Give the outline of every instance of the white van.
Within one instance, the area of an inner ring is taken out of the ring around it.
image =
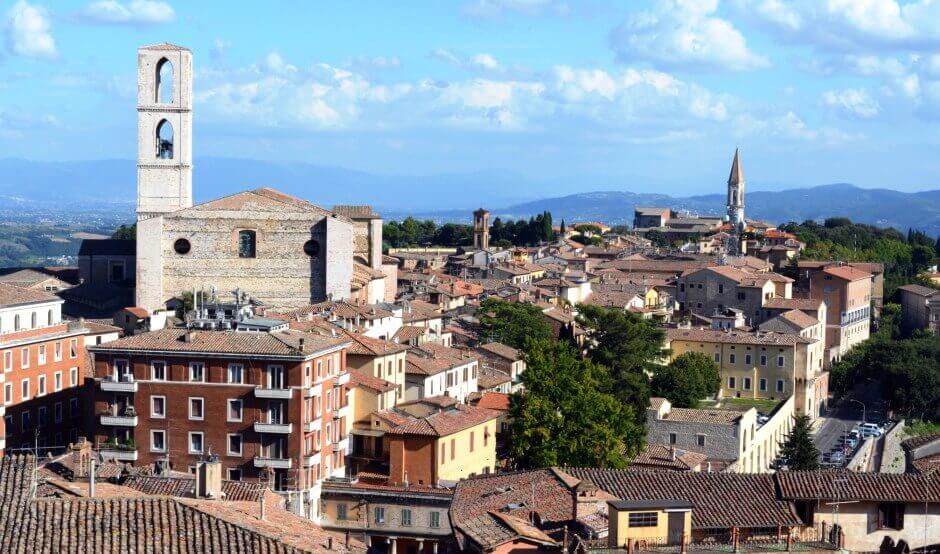
[[[862,438],[874,437],[878,437],[882,435],[884,431],[881,427],[873,423],[864,423],[859,426],[859,430],[861,434]]]

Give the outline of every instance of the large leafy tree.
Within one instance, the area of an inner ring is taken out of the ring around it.
[[[483,302],[478,312],[484,339],[491,341],[496,341],[518,349],[524,348],[527,339],[538,340],[544,340],[552,338],[552,329],[547,319],[540,309],[531,305],[504,301],[499,299],[491,298]]]
[[[695,408],[700,400],[705,397],[717,393],[720,387],[720,371],[715,361],[700,352],[687,352],[677,357],[667,365],[656,368],[651,383],[651,391],[653,395],[667,398],[675,407],[686,408]]]
[[[112,234],[111,239],[127,240],[136,240],[136,223],[128,224],[129,225],[124,224],[120,225]]]
[[[578,320],[585,331],[587,355],[591,361],[609,368],[609,376],[602,387],[626,405],[632,406],[638,422],[643,422],[649,401],[649,377],[656,365],[665,355],[663,348],[664,332],[652,322],[629,312],[590,305],[580,305]]]
[[[599,385],[605,380],[607,369],[583,358],[570,344],[553,340],[530,340],[525,348],[527,369],[522,376],[524,392],[513,394],[510,399],[509,417],[512,421],[510,453],[516,466],[523,468],[554,466],[624,467],[625,460],[637,452],[644,442],[644,428],[635,421],[632,408],[619,402],[615,397],[602,391]]]
[[[788,467],[792,470],[815,470],[819,468],[820,453],[816,447],[811,432],[811,422],[808,415],[799,415],[794,417],[794,425],[790,433],[781,446],[780,454],[788,459]]]

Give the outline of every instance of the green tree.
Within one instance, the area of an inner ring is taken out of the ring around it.
[[[136,240],[136,223],[126,225],[122,224],[112,233],[111,238],[118,240]]]
[[[644,427],[636,423],[632,408],[603,392],[599,386],[607,369],[581,357],[569,343],[552,340],[529,340],[525,348],[527,369],[522,376],[524,391],[510,396],[511,439],[510,454],[516,467],[527,468],[555,466],[602,467],[625,467],[627,458],[637,453],[644,443]]]
[[[591,305],[579,305],[578,321],[586,333],[587,356],[595,363],[610,368],[608,382],[601,384],[604,388],[625,404],[633,407],[638,423],[645,421],[646,409],[649,403],[649,384],[647,376],[665,355],[663,348],[664,331],[649,320],[645,320],[633,313]]]
[[[667,365],[656,368],[651,383],[651,391],[654,396],[667,398],[675,407],[686,408],[695,408],[700,400],[705,397],[717,393],[720,388],[720,371],[717,365],[710,357],[698,352],[688,352],[679,356]]]
[[[790,433],[781,446],[780,454],[787,458],[789,470],[814,470],[819,469],[819,463],[820,453],[814,443],[811,431],[811,423],[808,415],[799,415],[794,417],[794,425]]]
[[[553,338],[552,328],[544,314],[540,309],[535,306],[513,302],[509,302],[494,298],[487,298],[480,307],[478,312],[483,335],[487,340],[500,342],[517,349],[524,349],[527,339],[540,340],[547,340]]]

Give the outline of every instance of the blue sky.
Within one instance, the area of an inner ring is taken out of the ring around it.
[[[735,146],[742,148],[746,176],[753,189],[843,182],[905,190],[940,188],[940,53],[940,2],[928,0],[663,0],[659,1],[475,0],[412,2],[196,2],[131,0],[65,1],[0,2],[0,155],[42,160],[135,158],[136,47],[165,40],[192,48],[195,61],[195,155],[306,162],[383,174],[416,175],[491,170],[509,171],[546,184],[545,196],[577,190],[613,189],[708,194],[723,185]]]

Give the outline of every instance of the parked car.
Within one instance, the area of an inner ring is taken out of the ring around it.
[[[768,422],[770,418],[768,416],[761,414],[760,413],[757,417],[757,423],[762,425]]]
[[[859,426],[860,433],[862,438],[875,437],[880,437],[884,433],[884,429],[876,424],[872,423],[864,423]]]
[[[858,439],[850,436],[846,436],[848,437],[843,437],[843,444],[851,449],[855,449],[858,445]]]
[[[829,462],[833,464],[840,464],[844,462],[845,458],[844,454],[840,448],[829,453]]]
[[[851,438],[855,439],[857,441],[860,437],[860,436],[858,428],[855,428],[848,432],[848,437]]]

